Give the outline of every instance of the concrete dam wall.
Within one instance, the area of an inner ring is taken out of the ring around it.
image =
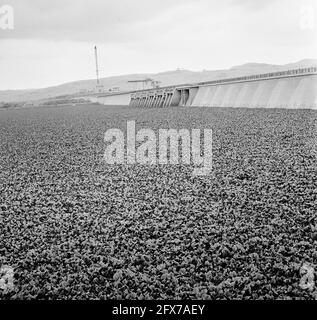
[[[107,105],[128,105],[133,107],[154,108],[152,107],[162,108],[174,106],[187,107],[236,107],[259,108],[291,108],[296,109],[300,108],[313,109],[317,109],[317,68],[313,67],[272,73],[255,75],[228,79],[223,79],[205,82],[143,90],[126,93],[116,94],[94,97],[95,101]]]
[[[317,108],[317,75],[310,76],[305,76],[271,79],[237,83],[232,83],[217,85],[200,87],[191,104],[193,106],[216,107],[236,107],[259,108]]]

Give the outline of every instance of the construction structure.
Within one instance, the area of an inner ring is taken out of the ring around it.
[[[98,93],[100,93],[104,91],[104,88],[102,84],[100,84],[99,77],[99,72],[98,59],[97,46],[94,47],[95,57],[96,74],[96,86],[95,91]]]
[[[146,79],[142,79],[130,80],[127,82],[133,86],[133,90],[142,90],[154,88],[158,88],[160,84],[160,82],[152,79],[150,78],[144,78]]]
[[[317,67],[306,68],[246,76],[234,78],[223,79],[204,82],[138,90],[114,94],[100,95],[96,97],[91,97],[90,100],[96,102],[107,105],[128,105],[132,107],[153,108],[178,107],[233,107],[256,108],[298,108],[317,109]]]

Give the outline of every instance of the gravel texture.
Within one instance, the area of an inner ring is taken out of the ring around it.
[[[14,270],[14,287],[9,290],[0,290],[0,299],[256,299],[317,299],[315,286],[301,287],[301,266],[312,271],[317,262],[317,210],[316,130],[317,112],[313,110],[297,110],[190,108],[144,109],[82,105],[83,106],[33,108],[0,111],[0,267],[5,266],[3,270]],[[126,120],[136,120],[137,128],[213,129],[213,173],[205,177],[193,177],[191,167],[184,165],[149,166],[139,165],[108,165],[101,161],[105,147],[103,137],[106,130],[113,127],[125,130]]]

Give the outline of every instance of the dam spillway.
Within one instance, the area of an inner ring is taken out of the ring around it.
[[[152,108],[181,107],[229,107],[252,108],[277,108],[306,109],[317,109],[317,67],[299,69],[246,76],[195,83],[162,87],[158,88],[111,94],[100,95],[96,97],[91,97],[90,101],[96,102],[107,105],[128,105],[132,107]]]

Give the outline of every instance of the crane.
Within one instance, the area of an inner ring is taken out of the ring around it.
[[[95,60],[96,70],[96,74],[97,88],[99,85],[99,77],[98,62],[97,48],[96,44],[94,48],[95,54]]]

